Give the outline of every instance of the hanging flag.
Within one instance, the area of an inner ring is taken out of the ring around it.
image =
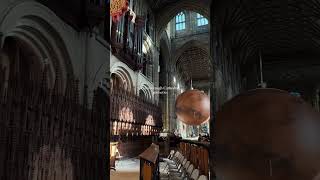
[[[118,22],[120,19],[120,17],[128,11],[128,1],[126,0],[111,0],[110,11],[111,17],[112,15],[112,19],[114,22]]]

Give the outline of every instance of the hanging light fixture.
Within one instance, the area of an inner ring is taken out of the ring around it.
[[[264,82],[263,77],[263,65],[261,53],[260,51],[259,55],[260,69],[260,84],[257,85],[261,88],[266,88],[267,86],[266,82]]]
[[[191,88],[189,89],[193,90],[192,82],[192,78],[191,80]]]

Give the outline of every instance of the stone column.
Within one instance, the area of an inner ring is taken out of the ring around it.
[[[319,111],[319,94],[320,90],[319,86],[316,86],[313,91],[312,94],[312,104],[314,108],[318,111]]]
[[[124,17],[124,25],[123,40],[123,48],[125,52],[127,52],[127,48],[129,33],[129,26],[130,28],[129,23],[130,23],[129,19],[129,15],[127,12]]]
[[[3,47],[3,32],[0,32],[0,49],[4,48]]]
[[[166,94],[167,92],[166,97],[166,130],[169,131],[170,127],[170,117],[169,102],[169,97],[170,99],[169,94],[170,93],[168,89],[165,90],[167,91]],[[167,78],[166,86],[168,87],[169,83],[170,82],[168,78]],[[167,77],[169,77],[170,73],[168,70],[167,75]]]
[[[158,70],[159,62],[159,52],[157,48],[156,47],[154,48],[155,50],[153,54],[153,81],[154,87],[159,87],[159,74]],[[159,100],[159,94],[154,94],[154,99],[156,104],[158,104]],[[165,78],[164,76],[163,78]]]
[[[116,42],[117,32],[116,34],[117,29],[117,25],[118,23],[111,20],[111,31],[110,29],[111,33],[110,31],[111,35],[110,33],[111,37],[111,39],[110,42],[111,40],[111,45],[114,45]]]
[[[220,54],[221,46],[221,39],[220,41],[221,34],[217,33],[219,32],[218,26],[218,22],[215,21],[216,18],[214,12],[214,4],[216,3],[211,3],[210,22],[210,53],[212,58],[211,61],[213,72],[211,73],[216,73],[211,76],[216,78],[214,78],[213,82],[210,82],[210,107],[211,105],[209,128],[210,126],[209,132],[210,130],[210,143],[209,158],[210,180],[216,180],[215,169],[214,171],[215,163],[215,148],[216,146],[214,142],[214,125],[216,118],[216,112],[218,108],[218,104],[221,102],[217,102],[219,96],[219,92],[218,89],[220,86],[221,82],[216,81],[219,79],[220,75],[219,70],[220,72],[219,66],[220,68],[219,64],[221,64],[221,52]]]
[[[9,67],[9,62],[8,60],[6,64],[6,56],[2,49],[2,37],[3,35],[1,31],[0,33],[0,98],[3,94],[1,93],[3,93],[7,86],[7,81],[8,83],[7,78],[8,80],[7,69],[5,69]]]

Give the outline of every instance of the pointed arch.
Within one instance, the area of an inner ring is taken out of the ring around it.
[[[158,13],[156,17],[157,27],[156,26],[157,32],[157,37],[161,37],[160,36],[162,32],[165,28],[168,23],[180,12],[181,12],[185,10],[197,12],[205,17],[210,21],[210,5],[206,4],[208,3],[204,1],[193,0],[190,0],[186,1],[178,1],[174,3],[171,4],[165,8],[162,8]]]

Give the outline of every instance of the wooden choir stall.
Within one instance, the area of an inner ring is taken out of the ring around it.
[[[210,142],[201,142],[186,140],[181,140],[179,144],[179,150],[194,166],[194,167],[200,171],[200,174],[202,174],[208,177],[209,177],[209,150]]]
[[[146,149],[143,153],[139,155],[140,159],[140,180],[159,180],[159,146],[153,143],[152,143],[150,147]]]

